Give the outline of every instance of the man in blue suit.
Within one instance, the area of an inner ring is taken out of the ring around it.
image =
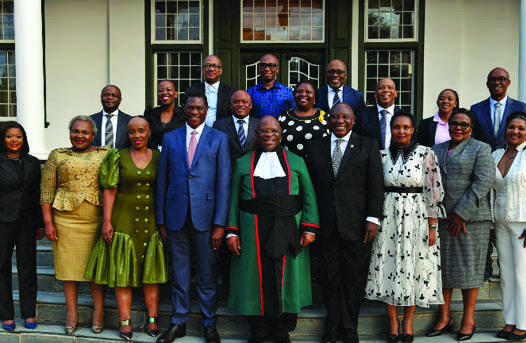
[[[354,113],[357,113],[366,108],[364,98],[362,93],[350,87],[344,85],[347,75],[346,65],[340,60],[336,59],[333,60],[327,65],[326,72],[327,85],[318,89],[318,102],[313,106],[330,114],[330,110],[336,103],[341,102],[347,103],[352,108]]]
[[[227,217],[230,189],[231,166],[229,157],[228,136],[205,125],[205,121],[208,108],[206,95],[198,91],[190,91],[184,97],[183,108],[187,122],[185,126],[165,134],[163,142],[158,173],[156,204],[156,219],[162,236],[169,247],[173,271],[172,282],[172,299],[173,313],[170,327],[156,341],[162,343],[169,342],[186,335],[186,323],[190,317],[190,292],[191,251],[194,252],[197,285],[201,315],[206,343],[220,343],[220,338],[215,326],[217,305],[216,290],[217,286],[214,253],[219,247],[223,236]]]
[[[397,96],[396,86],[393,80],[389,78],[382,78],[377,84],[375,94],[376,104],[366,108],[367,109],[356,114],[356,119],[353,131],[363,136],[367,137],[376,138],[379,146],[381,150],[389,146],[391,141],[390,122],[393,115],[400,110],[395,104],[395,100]]]
[[[487,77],[486,85],[490,93],[490,97],[471,106],[471,111],[475,113],[477,121],[473,128],[473,137],[490,145],[493,151],[504,147],[505,139],[505,127],[506,119],[510,113],[517,111],[525,111],[526,107],[525,103],[513,99],[507,96],[507,89],[510,84],[509,74],[504,68],[496,67],[490,71]]]

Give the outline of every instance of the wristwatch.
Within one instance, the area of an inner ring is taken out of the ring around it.
[[[435,225],[429,225],[429,229],[432,230],[436,230],[437,228],[437,226]]]

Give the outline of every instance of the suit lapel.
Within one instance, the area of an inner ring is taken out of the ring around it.
[[[194,156],[192,162],[192,167],[194,166],[196,162],[199,158],[202,153],[209,148],[209,141],[211,137],[211,129],[207,126],[205,125],[201,134],[201,136],[198,142]]]
[[[257,139],[255,131],[257,127],[257,123],[258,121],[254,118],[250,118],[249,121],[248,131],[247,136],[247,140],[245,145],[245,149],[247,147],[254,146]]]
[[[493,122],[491,116],[491,110],[490,108],[491,104],[489,98],[484,101],[484,102],[482,106],[483,120],[485,122],[485,126],[489,132],[491,137],[495,137],[494,131],[493,128]]]
[[[97,132],[95,138],[94,137],[94,142],[95,144],[94,145],[92,141],[92,145],[96,146],[100,146],[102,141],[101,137],[102,127],[102,111],[100,112],[95,114],[92,118],[96,124],[97,128]]]
[[[319,104],[318,108],[322,109],[326,108],[330,110],[329,107],[328,96],[328,92],[327,85],[324,85],[319,91],[319,100],[320,104]]]
[[[432,120],[429,123],[429,139],[431,143],[433,143],[432,145],[434,145],[434,137],[436,136],[437,124],[438,123]]]
[[[175,136],[177,149],[180,153],[180,157],[182,158],[183,162],[184,165],[187,170],[189,169],[188,162],[187,153],[186,142],[187,126],[185,125],[183,130],[178,130]],[[194,158],[195,160],[195,156],[194,154]]]
[[[322,152],[321,156],[322,155],[324,159],[325,164],[332,179],[334,179],[335,178],[332,164],[331,145],[331,137],[330,135],[322,139],[319,146]],[[340,164],[340,168],[341,170],[341,166]]]
[[[8,174],[10,174],[12,177],[20,182],[23,180],[20,180],[16,171],[11,165],[11,164],[8,159],[7,155],[4,154],[0,155],[0,168],[2,168],[6,170]],[[27,166],[23,169],[27,170],[28,169]]]
[[[472,138],[470,137],[468,138],[462,142],[453,149],[450,154],[449,159],[446,159],[446,163],[448,161],[459,161],[461,160],[457,157],[462,154],[467,147],[471,144]]]
[[[117,119],[117,127],[115,141],[115,147],[120,146],[121,141],[126,141],[124,140],[128,138],[126,134],[125,134],[127,130],[127,125],[128,123],[123,119],[125,115],[124,113],[119,110],[119,113]]]
[[[374,105],[370,114],[370,124],[373,128],[376,133],[379,142],[383,142],[383,138],[381,132],[380,124],[379,115],[378,109],[376,105]],[[381,148],[383,149],[385,148],[382,144]],[[387,127],[386,130],[388,129]]]
[[[241,151],[243,151],[241,144],[238,137],[236,124],[234,123],[233,119],[229,118],[228,122],[226,126],[227,130],[230,132],[231,137],[237,137],[235,138],[236,146]]]
[[[222,117],[220,118],[217,115],[221,113],[221,108],[222,110],[225,106],[224,104],[227,99],[225,86],[222,82],[220,82],[218,90],[217,109],[216,118],[217,116],[217,119],[222,119]]]
[[[446,155],[449,143],[443,143],[445,144],[440,144],[435,147],[437,148],[434,148],[436,153],[437,159],[439,161],[440,169],[441,167],[443,171],[447,176],[446,160]]]
[[[356,150],[356,146],[360,143],[359,137],[355,134],[351,132],[351,135],[343,156],[342,159],[336,178],[340,177],[341,174],[346,165],[350,160],[354,154]]]

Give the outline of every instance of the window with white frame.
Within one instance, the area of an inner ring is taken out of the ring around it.
[[[324,42],[325,21],[324,10],[324,0],[241,0],[241,41],[245,43],[256,42]]]
[[[15,62],[14,39],[14,0],[0,0],[0,118],[12,118],[16,117],[16,71]]]
[[[368,0],[366,3],[366,41],[383,40],[411,40],[413,41],[417,39],[417,13],[416,8],[418,4],[418,0]]]
[[[178,93],[178,104],[179,106],[187,88],[197,83],[201,83],[201,66],[202,56],[201,52],[158,52],[154,54],[155,64],[155,85],[164,80],[169,80],[173,82]],[[157,86],[154,89],[156,99]]]
[[[195,43],[201,43],[202,37],[201,25],[202,17],[202,0],[155,0],[152,2],[153,10],[153,18],[154,27],[152,31],[152,41],[156,43],[174,43],[176,42],[188,44]]]
[[[413,81],[414,57],[414,51],[410,50],[368,50],[366,53],[366,59],[365,92],[367,105],[374,105],[376,102],[375,97],[376,85],[379,80],[386,77],[391,78],[395,83],[398,95],[395,101],[395,105],[412,113],[414,105],[413,91],[414,87]]]
[[[316,86],[316,90],[319,86],[319,77],[320,67],[318,64],[312,63],[302,58],[298,57],[292,57],[288,62],[288,87],[294,88],[300,82],[306,80],[311,80]]]

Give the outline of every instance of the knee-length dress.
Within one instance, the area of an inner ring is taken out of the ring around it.
[[[440,245],[438,237],[436,243],[430,247],[428,233],[428,217],[435,217],[443,215],[443,210],[439,204],[444,195],[437,160],[430,148],[415,144],[403,150],[395,149],[386,149],[381,152],[384,175],[384,184],[386,188],[384,206],[384,216],[373,244],[370,267],[366,289],[366,298],[380,301],[397,306],[416,306],[427,307],[431,304],[443,304],[440,268]],[[390,191],[389,187],[405,188],[410,187],[422,187],[420,192],[411,193]]]
[[[159,163],[160,153],[152,149],[152,159],[144,169],[138,168],[133,161],[130,154],[130,148],[119,150],[112,150],[104,161],[101,169],[100,178],[101,183],[104,188],[118,188],[112,213],[112,224],[114,232],[111,244],[107,244],[102,237],[96,242],[90,257],[85,276],[99,284],[104,284],[113,287],[136,287],[146,284],[164,283],[168,281],[168,269],[162,240],[156,227],[155,216],[155,195],[157,170]]]

